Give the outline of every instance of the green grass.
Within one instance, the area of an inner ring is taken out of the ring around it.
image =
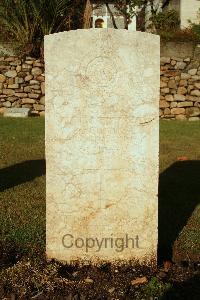
[[[200,122],[178,122],[162,121],[160,128],[160,168],[159,191],[159,252],[161,256],[160,259],[171,259],[172,255],[175,261],[188,260],[188,257],[192,257],[194,261],[198,259],[195,249],[199,249],[200,245],[199,235],[195,235],[195,238],[190,226],[184,227],[187,223],[190,218],[190,223],[196,224],[196,215],[195,210],[200,202],[200,194],[199,190],[200,182],[200,144],[199,140],[200,134]],[[186,243],[186,239],[182,240],[180,233],[184,229],[184,236],[188,236],[187,241],[193,239],[193,248],[190,247],[191,243]],[[174,244],[179,235],[180,240],[176,245],[176,249],[173,249]],[[184,243],[187,248],[188,252],[184,251],[180,246]],[[200,231],[200,226],[196,226],[196,232]],[[189,160],[181,161],[179,159],[184,157]]]
[[[12,119],[0,118],[0,192],[0,216],[1,244],[4,246],[9,245],[9,249],[21,252],[28,252],[35,248],[44,248],[45,244],[45,182],[44,147],[44,118]]]
[[[0,242],[3,248],[9,247],[12,251],[30,255],[37,249],[45,250],[45,184],[44,143],[44,118],[12,119],[0,118],[0,188],[1,192],[0,197],[0,227],[1,231]],[[186,122],[162,121],[160,125],[160,171],[161,175],[160,179],[159,198],[159,235],[160,251],[165,255],[170,251],[175,240],[195,208],[199,200],[199,177],[200,145],[199,141],[200,131],[200,122]],[[185,156],[190,160],[185,162],[177,162],[177,157]]]
[[[178,157],[186,156],[191,160],[200,160],[200,122],[193,122],[183,121],[179,122],[175,121],[161,121],[160,124],[160,172],[164,171],[168,167],[172,164],[176,162]]]

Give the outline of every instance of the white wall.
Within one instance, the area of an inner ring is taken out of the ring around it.
[[[197,14],[198,10],[200,7],[200,1],[194,0],[181,0],[180,10],[181,26],[183,28],[188,27],[189,23],[188,24],[188,19],[189,19],[193,22],[198,23],[196,22],[200,22],[200,18],[198,21]]]
[[[104,20],[104,28],[114,28],[109,12],[105,4],[102,7],[94,10],[93,8],[93,28],[95,28],[95,23],[98,18],[99,20],[99,18]],[[124,20],[123,16],[119,16],[118,11],[117,12],[113,5],[112,2],[109,6],[115,17],[115,21],[117,25],[118,29],[124,29]],[[136,31],[136,17],[134,17],[131,19],[131,23],[128,25],[128,29],[134,31]]]

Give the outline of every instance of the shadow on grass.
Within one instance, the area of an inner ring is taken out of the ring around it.
[[[31,161],[26,161],[1,169],[0,170],[0,192],[2,192],[7,189],[14,187],[23,183],[28,182],[33,180],[37,177],[44,175],[46,171],[45,170],[45,160],[29,160]]]
[[[198,203],[200,195],[200,161],[181,161],[175,163],[168,168],[160,175],[159,184],[159,217],[158,228],[159,232],[158,247],[158,256],[160,261],[167,260],[172,258],[172,249],[173,245],[179,234],[189,219]]]

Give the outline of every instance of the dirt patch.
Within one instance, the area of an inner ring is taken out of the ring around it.
[[[200,299],[200,270],[198,265],[188,266],[180,266],[169,263],[157,268],[153,269],[149,267],[136,265],[134,267],[129,265],[114,266],[110,264],[106,264],[96,267],[90,265],[86,266],[73,265],[65,265],[55,261],[48,262],[45,258],[38,255],[33,259],[22,259],[12,266],[3,269],[0,274],[0,298],[17,299],[77,299],[85,300],[106,299],[155,299],[156,296],[159,299]]]

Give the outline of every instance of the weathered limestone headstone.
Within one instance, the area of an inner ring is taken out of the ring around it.
[[[159,37],[151,34],[121,30],[90,29],[66,32],[45,36],[46,84],[46,148],[47,170],[47,257],[71,262],[75,260],[97,263],[103,261],[115,262],[120,261],[138,260],[142,263],[155,262],[157,253],[157,214],[158,206],[157,199],[158,177],[159,121],[158,113],[159,99],[159,76],[160,60]]]

